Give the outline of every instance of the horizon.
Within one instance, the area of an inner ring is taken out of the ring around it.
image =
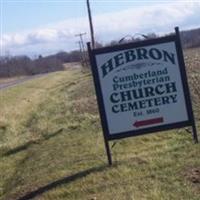
[[[39,1],[7,0],[1,0],[1,40],[0,44],[1,48],[1,56],[6,54],[13,55],[25,55],[32,57],[40,55],[45,56],[64,51],[68,52],[74,50],[78,50],[77,40],[79,39],[74,35],[85,31],[87,34],[84,38],[84,42],[88,42],[90,39],[89,25],[85,0],[71,1],[59,1],[47,0]],[[93,20],[95,36],[96,41],[104,44],[114,40],[118,40],[127,35],[133,35],[136,33],[148,34],[149,33],[154,33],[160,36],[174,31],[174,26],[179,26],[181,32],[182,31],[198,28],[200,27],[200,12],[199,14],[200,5],[200,1],[182,1],[178,0],[174,1],[114,1],[101,1],[95,0],[90,2]]]

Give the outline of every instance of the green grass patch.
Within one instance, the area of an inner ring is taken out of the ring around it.
[[[170,199],[195,200],[200,200],[200,144],[193,145],[192,135],[183,129],[120,140],[110,143],[114,163],[112,167],[107,167],[107,162],[98,112],[91,74],[89,72],[83,73],[79,69],[62,72],[57,72],[41,78],[29,81],[20,85],[0,92],[1,101],[0,134],[0,199],[5,200],[29,199],[52,200],[70,199],[74,200],[93,199],[139,200],[143,199],[152,200]]]

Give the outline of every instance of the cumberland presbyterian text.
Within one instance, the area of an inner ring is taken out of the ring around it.
[[[132,110],[132,111],[137,110],[159,106],[167,104],[176,103],[177,101],[177,93],[176,95],[177,90],[175,82],[170,82],[170,76],[166,67],[163,71],[157,70],[159,71],[148,71],[147,73],[135,74],[131,76],[120,77],[116,76],[113,79],[113,92],[110,96],[110,100],[113,104],[112,109],[111,107],[113,113],[124,112]],[[138,86],[138,89],[130,89],[135,87]]]

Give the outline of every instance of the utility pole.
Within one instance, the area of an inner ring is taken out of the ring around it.
[[[75,35],[76,37],[80,37],[81,47],[82,45],[82,50],[84,53],[85,49],[83,39],[83,35],[86,35],[86,33],[80,33]]]
[[[95,47],[94,33],[92,19],[91,13],[90,4],[89,0],[87,0],[87,4],[88,14],[90,27],[91,39],[92,48],[94,49]]]
[[[79,45],[80,57],[80,59],[83,66],[84,62],[84,61],[82,48],[81,41],[80,41],[75,42]]]
[[[79,45],[82,59],[81,58],[83,66],[87,64],[86,61],[87,63],[86,59],[87,61],[85,53],[85,48],[83,40],[83,35],[86,35],[86,33],[80,33],[75,35],[76,37],[80,37]]]
[[[79,49],[82,54],[82,48],[81,41],[80,41],[75,42],[79,45]]]

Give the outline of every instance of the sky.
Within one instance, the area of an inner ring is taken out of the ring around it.
[[[90,35],[86,4],[86,0],[0,0],[0,41],[1,55],[26,55],[30,56],[47,55],[62,51],[69,51],[78,49],[78,42],[79,38],[74,35],[86,32],[84,39],[85,43],[90,40]],[[185,30],[200,27],[200,0],[139,0],[90,0],[95,34],[95,39],[99,42],[106,43],[112,40],[118,40],[127,35],[134,35],[138,33],[142,34],[155,33],[161,35],[174,31],[174,26],[179,26],[180,30]]]

